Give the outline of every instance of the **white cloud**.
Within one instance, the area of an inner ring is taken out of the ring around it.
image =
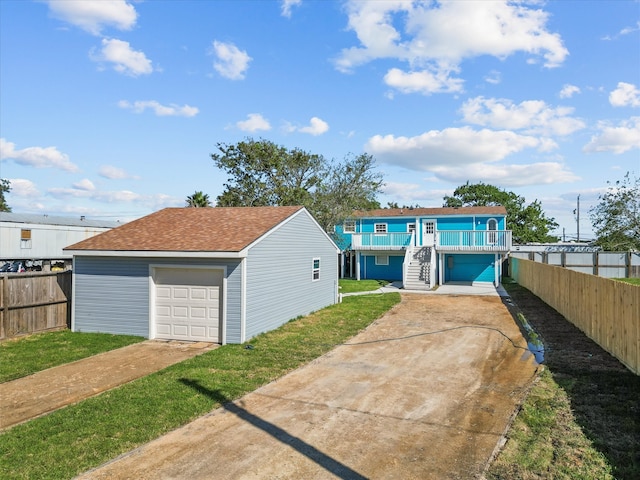
[[[640,117],[632,117],[628,120],[622,121],[618,126],[614,126],[607,122],[601,122],[598,124],[599,134],[593,136],[588,144],[582,150],[587,153],[610,152],[617,154],[621,154],[635,148],[640,148]]]
[[[124,170],[120,168],[114,166],[108,165],[102,165],[99,170],[99,175],[105,178],[113,180],[120,179],[126,179],[131,178],[136,179],[140,177],[131,175]]]
[[[39,196],[40,194],[36,186],[32,181],[25,179],[9,179],[10,184],[11,188],[10,195],[19,197],[34,198]]]
[[[461,108],[464,121],[468,123],[495,128],[506,128],[516,130],[523,130],[524,133],[533,134],[556,135],[565,136],[585,128],[585,124],[582,120],[569,116],[575,110],[570,107],[560,107],[552,108],[542,101],[531,100],[522,102],[517,105],[506,99],[485,98],[481,96],[466,101]]]
[[[248,68],[249,63],[252,59],[246,52],[239,49],[234,44],[216,41],[213,42],[213,52],[217,59],[214,63],[214,67],[217,72],[224,77],[233,80],[240,80],[245,78],[245,73]]]
[[[561,90],[559,94],[560,98],[569,98],[573,97],[573,95],[581,93],[581,92],[580,88],[574,85],[569,84],[565,84]]]
[[[290,18],[292,13],[292,7],[297,6],[301,5],[302,1],[303,0],[282,0],[281,9],[281,15],[287,18]]]
[[[500,84],[502,80],[501,75],[502,74],[498,71],[492,70],[489,74],[484,77],[484,80],[488,83],[495,85]]]
[[[414,137],[408,137],[388,135],[384,136],[378,135],[371,137],[363,149],[372,154],[382,162],[401,166],[411,170],[424,171],[434,171],[435,167],[466,167],[471,164],[477,163],[498,162],[510,155],[524,150],[534,148],[545,152],[557,146],[553,141],[532,136],[519,135],[510,131],[475,130],[469,127],[449,128],[440,131],[433,130]]]
[[[555,67],[563,63],[568,53],[559,35],[548,31],[546,25],[549,14],[541,9],[528,8],[524,2],[512,2],[508,0],[488,2],[463,2],[457,1],[421,2],[406,1],[366,2],[352,0],[347,3],[350,29],[356,33],[360,46],[344,49],[335,61],[336,69],[348,73],[358,66],[377,59],[389,58],[408,63],[412,72],[429,72],[423,78],[417,77],[411,78],[410,74],[401,75],[396,71],[387,75],[409,91],[425,92],[425,86],[439,79],[441,85],[452,85],[441,80],[449,78],[449,72],[457,72],[463,60],[486,55],[494,56],[503,59],[517,52],[525,52],[535,59],[542,57],[546,67]],[[454,83],[455,88],[460,88],[459,83]]]
[[[382,189],[384,194],[399,203],[411,204],[416,202],[420,203],[426,199],[430,199],[439,198],[440,203],[445,194],[441,194],[441,191],[426,190],[422,185],[414,183],[390,182],[385,182],[385,183]]]
[[[94,51],[90,52],[90,58],[95,61],[112,63],[114,70],[120,73],[135,77],[152,73],[154,69],[151,62],[142,51],[137,51],[133,50],[128,42],[116,39],[102,39],[102,49],[98,54]]]
[[[243,121],[239,121],[235,124],[240,130],[245,131],[251,132],[260,131],[267,131],[271,129],[271,126],[268,120],[264,118],[261,114],[256,113],[252,113],[247,116],[247,120]]]
[[[146,101],[136,101],[132,103],[125,100],[122,100],[117,103],[120,108],[132,110],[135,113],[141,113],[148,109],[154,110],[155,115],[160,116],[174,116],[193,117],[199,113],[199,109],[188,105],[180,106],[175,104],[163,105],[154,100]]]
[[[309,126],[302,127],[297,130],[301,132],[310,134],[314,136],[318,136],[325,133],[330,129],[328,123],[317,117],[311,117]]]
[[[405,72],[397,68],[392,68],[387,73],[384,78],[385,83],[403,93],[419,93],[427,95],[433,93],[442,93],[461,92],[463,89],[463,80],[459,78],[449,78],[449,72],[440,71],[432,72],[428,70]]]
[[[604,40],[613,40],[617,39],[622,36],[630,34],[637,31],[640,31],[640,21],[638,21],[635,25],[635,26],[626,27],[622,29],[616,34],[612,36],[611,35],[607,35],[602,38]]]
[[[7,159],[12,159],[18,164],[40,168],[55,168],[69,172],[76,172],[79,170],[78,166],[72,163],[69,159],[68,155],[62,153],[55,147],[29,147],[19,150],[15,150],[15,144],[0,137],[0,161]]]
[[[85,178],[80,181],[73,184],[73,187],[80,190],[90,191],[94,191],[96,188],[92,181],[88,179]]]
[[[134,27],[137,19],[137,14],[133,6],[124,0],[84,0],[80,1],[58,0],[49,0],[48,2],[51,14],[55,17],[74,25],[94,35],[99,35],[103,28],[110,26],[120,30],[129,30]]]
[[[481,181],[488,183],[511,187],[516,186],[539,185],[574,182],[580,178],[568,170],[563,164],[556,162],[540,162],[523,165],[519,164],[501,165],[480,163],[467,165],[464,169],[442,166],[438,166],[432,169],[433,173],[440,178],[449,182],[462,183],[468,181],[474,182]]]
[[[635,85],[623,82],[619,82],[616,89],[611,92],[609,96],[609,100],[612,106],[617,107],[631,106],[632,107],[640,107],[640,90]]]

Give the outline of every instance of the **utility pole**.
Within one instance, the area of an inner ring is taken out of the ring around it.
[[[578,194],[577,199],[577,241],[579,244],[580,240],[580,194]]]

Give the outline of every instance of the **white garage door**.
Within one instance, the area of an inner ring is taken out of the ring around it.
[[[223,274],[222,270],[201,269],[193,268],[156,268],[154,272],[155,304],[155,316],[156,338],[167,339],[219,342],[222,304],[222,296]]]

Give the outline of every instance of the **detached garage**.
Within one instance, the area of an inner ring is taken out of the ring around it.
[[[260,333],[273,329],[294,318],[336,303],[338,298],[338,248],[304,207],[247,207],[243,208],[168,208],[68,247],[64,250],[73,254],[72,331],[78,331],[141,335],[145,337],[223,343],[241,343]]]

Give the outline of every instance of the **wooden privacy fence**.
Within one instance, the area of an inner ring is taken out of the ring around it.
[[[607,351],[616,357],[633,372],[640,376],[640,287],[631,284],[574,271],[564,268],[517,258],[511,258],[511,275],[516,282],[529,290],[561,314]]]
[[[30,333],[68,328],[70,324],[71,312],[71,271],[64,272],[8,274],[0,276],[0,340]]]

